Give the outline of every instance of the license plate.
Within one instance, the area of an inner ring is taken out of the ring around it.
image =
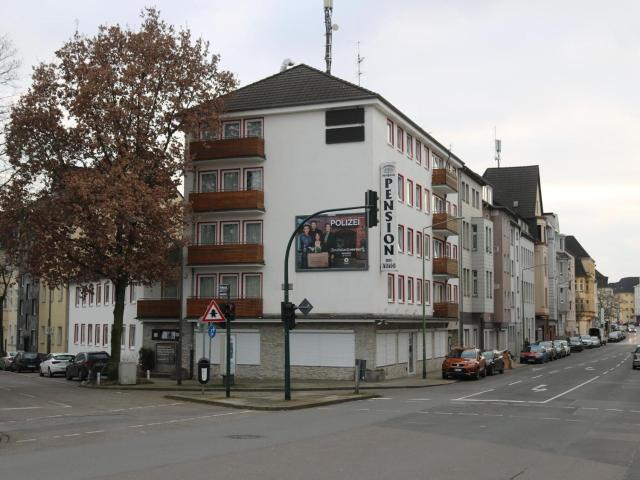
[[[461,368],[457,368],[456,367],[455,372],[460,372],[463,370]]]

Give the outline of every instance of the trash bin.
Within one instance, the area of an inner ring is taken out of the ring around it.
[[[210,363],[208,359],[203,357],[198,361],[197,368],[197,375],[199,383],[203,385],[208,383],[210,378]]]

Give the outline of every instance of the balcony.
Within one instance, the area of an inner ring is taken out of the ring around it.
[[[180,316],[180,303],[178,299],[172,298],[166,299],[141,299],[137,300],[137,318],[141,319],[154,318],[173,318],[178,319]]]
[[[262,298],[236,298],[229,301],[235,303],[236,317],[239,318],[261,318],[263,314],[263,302]],[[201,317],[204,313],[211,300],[211,298],[192,297],[187,299],[187,317]],[[223,303],[229,300],[215,299],[219,303]]]
[[[452,216],[447,213],[441,212],[443,213],[434,213],[432,219],[432,230],[434,233],[444,235],[444,236],[457,235],[459,234],[458,221],[455,217]]]
[[[218,244],[190,245],[188,249],[187,264],[191,266],[204,265],[264,265],[264,249],[262,244],[230,243],[232,244]]]
[[[434,317],[443,318],[458,319],[458,303],[448,302],[435,302],[433,315]]]
[[[189,198],[192,205],[193,212],[197,213],[208,212],[214,212],[238,210],[253,210],[264,211],[264,192],[260,190],[241,190],[239,191],[231,191],[209,192],[198,193],[196,192],[190,194]]]
[[[458,277],[458,260],[453,258],[445,257],[433,258],[433,276],[446,277]]]
[[[191,155],[191,159],[195,162],[211,160],[236,159],[244,159],[265,160],[264,143],[264,139],[260,137],[246,137],[240,138],[213,140],[198,140],[190,142],[189,149]]]
[[[456,174],[444,168],[440,168],[438,169],[433,169],[432,178],[432,189],[434,193],[441,194],[456,193],[458,190],[458,180]]]

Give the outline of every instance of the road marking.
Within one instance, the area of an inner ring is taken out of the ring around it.
[[[505,415],[501,414],[490,414],[484,413],[483,416],[497,417],[501,417]]]
[[[609,373],[609,371],[606,371],[601,374],[604,375],[605,375]]]
[[[64,408],[72,408],[72,406],[67,404],[62,403],[54,401],[49,401],[49,403],[50,403],[57,406]]]
[[[592,371],[596,369],[593,367],[586,367],[585,370],[590,371]]]
[[[34,395],[24,393],[20,393],[20,395],[30,398],[36,398],[36,396]]]
[[[140,428],[146,426],[141,424],[139,425],[129,425],[126,427],[131,428]],[[192,418],[188,418],[190,419],[185,419],[182,421],[187,420],[192,420]]]
[[[552,370],[554,371],[550,371],[549,374],[552,374],[557,373],[560,371],[558,370]]]
[[[426,398],[417,398],[413,399],[409,399],[406,401],[429,401],[432,399]]]
[[[477,416],[480,414],[476,413],[458,413],[458,415],[467,416]]]
[[[79,433],[75,433],[71,434],[67,434],[63,435],[65,437],[72,437],[81,436],[81,434]]]
[[[583,422],[582,420],[572,419],[565,419],[565,421],[570,422]]]
[[[16,441],[16,443],[24,443],[37,441],[37,439],[35,438],[30,438],[32,439],[28,439],[20,440]]]
[[[634,413],[640,413],[640,411],[638,410],[629,410],[629,412]]]
[[[434,414],[441,415],[453,415],[453,413],[451,412],[433,412]]]
[[[588,380],[561,393],[544,401],[540,402],[544,404],[545,404],[563,396],[597,379],[601,377],[598,375],[589,380]]]
[[[599,410],[599,408],[593,407],[580,407],[580,409],[589,410]]]
[[[105,431],[103,430],[98,430],[94,431],[90,431],[84,432],[86,434],[93,434],[102,433]]]
[[[522,380],[519,380],[508,384],[508,386],[511,386],[522,382]]]
[[[393,398],[391,397],[376,397],[378,398],[373,398],[368,401],[385,400],[390,400]]]
[[[532,377],[532,379],[536,379],[542,377],[542,375],[539,375]]]
[[[547,420],[556,421],[562,420],[560,418],[556,417],[542,417],[543,420]]]
[[[623,412],[624,410],[612,408],[608,408],[604,410],[609,411]]]
[[[533,372],[544,369],[546,367],[536,367],[532,368],[532,371],[535,371]]]
[[[488,390],[477,392],[473,394],[466,396],[460,397],[452,400],[455,400],[453,401],[463,400],[479,395],[490,392],[494,391],[496,389],[488,389]]]
[[[573,366],[568,366],[563,369],[567,370],[565,369],[571,369],[572,367]]]
[[[367,408],[360,408],[362,409],[357,409],[357,411],[369,411],[369,409]]]
[[[542,384],[532,388],[531,390],[535,392],[542,392],[547,390],[548,389],[544,387],[548,386],[546,384]]]
[[[40,409],[43,407],[30,406],[32,407],[6,407],[0,408],[0,410],[8,411],[11,410],[27,410],[36,409]]]

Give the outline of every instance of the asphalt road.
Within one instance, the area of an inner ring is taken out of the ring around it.
[[[218,479],[432,479],[640,479],[640,371],[631,370],[631,341],[590,350],[544,365],[525,367],[477,381],[470,380],[440,387],[383,391],[380,399],[291,412],[249,412],[165,400],[161,393],[86,390],[62,379],[41,378],[36,375],[0,372],[0,479]]]

